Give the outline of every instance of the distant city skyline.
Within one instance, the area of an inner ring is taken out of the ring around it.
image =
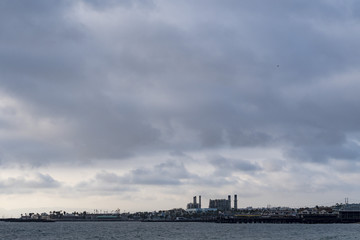
[[[331,205],[349,198],[350,202],[360,202],[360,157],[360,127],[359,96],[360,3],[356,1],[314,1],[206,0],[192,1],[136,0],[132,1],[96,0],[33,0],[3,0],[0,4],[0,215],[22,212],[26,209],[123,209],[130,212],[185,207],[192,197],[202,195],[202,202],[237,194],[239,208],[250,206],[312,206],[318,204]]]

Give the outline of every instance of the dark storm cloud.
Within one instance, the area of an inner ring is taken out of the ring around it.
[[[275,1],[269,4],[262,1],[203,1],[174,3],[158,1],[1,1],[0,87],[10,97],[19,101],[36,120],[49,119],[54,122],[53,127],[64,129],[61,136],[56,135],[32,142],[25,141],[20,137],[11,139],[11,145],[19,144],[25,148],[1,148],[5,161],[47,162],[68,159],[120,159],[135,155],[146,156],[147,153],[201,151],[215,148],[272,147],[283,149],[288,157],[301,161],[326,162],[330,159],[355,160],[359,158],[358,145],[352,143],[348,136],[359,131],[360,114],[356,110],[359,101],[357,75],[360,35],[356,33],[360,25],[357,11],[359,4],[354,1],[343,3],[336,1]],[[170,177],[171,166],[156,166],[153,170],[139,168],[131,174],[141,177],[129,181],[140,184],[179,184],[183,176]],[[240,171],[256,172],[260,167],[240,160],[224,160],[226,164]],[[46,149],[39,156],[33,153],[42,146]],[[213,166],[222,167],[223,161],[212,162]],[[153,173],[157,172],[169,177],[162,178]],[[59,158],[60,152],[68,152]]]

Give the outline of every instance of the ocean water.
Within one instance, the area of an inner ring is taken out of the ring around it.
[[[303,239],[319,239],[323,240],[332,239],[344,239],[348,240],[355,239],[360,239],[360,224],[316,224],[312,225],[306,224],[228,224],[206,223],[172,223],[112,222],[66,222],[44,223],[16,223],[0,222],[0,239],[30,239],[69,239],[73,240],[80,239],[120,239],[124,240],[131,239],[244,239],[242,240],[253,239],[261,240],[268,239],[276,240]]]

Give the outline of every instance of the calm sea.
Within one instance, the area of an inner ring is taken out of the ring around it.
[[[0,239],[30,239],[91,239],[120,239],[124,240],[131,239],[246,239],[258,239],[256,240],[269,239],[275,240],[284,239],[344,239],[348,240],[353,239],[360,239],[360,224],[319,224],[315,225],[297,224],[227,224],[205,223],[152,223],[130,222],[67,222],[45,223],[12,223],[0,222]]]

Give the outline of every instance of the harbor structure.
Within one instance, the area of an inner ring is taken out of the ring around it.
[[[339,217],[345,222],[360,222],[360,204],[348,204],[347,200],[345,204],[345,205],[340,208],[339,211]]]

